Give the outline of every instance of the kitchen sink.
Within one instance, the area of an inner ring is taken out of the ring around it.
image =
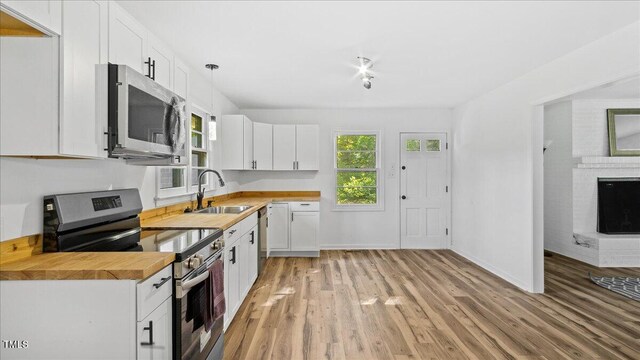
[[[209,207],[199,210],[194,211],[194,213],[198,213],[219,214],[239,214],[251,208],[253,206],[217,206],[213,207]]]

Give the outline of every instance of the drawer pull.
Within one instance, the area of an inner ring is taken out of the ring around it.
[[[157,290],[159,288],[166,283],[172,278],[170,277],[164,277],[166,278],[161,278],[161,281],[159,283],[153,284],[153,288],[154,286]]]
[[[302,203],[298,205],[302,206],[310,206],[310,204],[308,203]]]
[[[149,326],[143,328],[143,331],[148,330],[149,332],[149,341],[147,342],[141,342],[140,345],[145,346],[150,346],[154,345],[153,336],[153,322],[151,321],[149,321]]]
[[[229,231],[229,235],[235,234],[234,233],[238,230],[234,229]]]

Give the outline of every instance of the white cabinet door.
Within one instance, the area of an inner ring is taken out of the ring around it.
[[[107,124],[101,122],[104,118],[98,114],[99,109],[97,100],[96,81],[96,65],[108,63],[108,3],[104,1],[64,1],[63,6],[64,19],[62,40],[63,44],[63,91],[62,116],[60,122],[60,153],[66,155],[97,157],[106,157],[108,153],[104,150],[106,139],[105,133]]]
[[[273,170],[293,170],[294,166],[296,149],[296,125],[273,125]]]
[[[222,170],[239,170],[244,169],[244,130],[244,116],[240,115],[226,115],[221,117],[220,122],[220,137],[222,156]]]
[[[274,250],[289,250],[289,225],[290,221],[289,210],[289,204],[285,203],[275,203],[270,205],[268,231],[268,240],[267,244],[269,251]]]
[[[61,34],[61,1],[57,0],[33,0],[29,1],[21,0],[2,0],[1,3],[11,9],[12,11],[39,26],[47,29],[57,34]]]
[[[248,241],[249,241],[248,262],[248,285],[247,292],[248,292],[257,278],[258,272],[258,254],[259,256],[258,247],[258,225],[249,232],[249,236]]]
[[[174,69],[173,76],[174,74],[173,87],[173,91],[178,95],[184,98],[184,99],[188,99],[188,91],[189,71],[189,67],[185,64],[179,59],[175,57],[174,64]]]
[[[253,148],[253,123],[248,117],[243,117],[243,157],[244,169],[251,170],[249,169],[254,169]]]
[[[319,249],[318,240],[319,212],[292,212],[291,218],[292,218],[290,231],[291,251],[315,251]]]
[[[232,321],[236,311],[239,306],[240,284],[238,253],[239,253],[237,240],[232,246],[227,247],[225,255],[225,284],[226,308],[224,324],[225,329]]]
[[[237,306],[239,308],[245,297],[248,291],[249,287],[249,257],[250,233],[246,233],[239,241],[237,245],[238,249],[239,287],[239,298]]]
[[[261,123],[253,123],[253,156],[255,163],[255,168],[258,170],[273,170],[273,125]]]
[[[137,360],[145,360],[170,359],[172,356],[172,335],[173,331],[172,322],[172,301],[170,297],[152,312],[143,320],[138,322],[137,327]]]
[[[114,2],[109,2],[109,61],[114,64],[127,65],[142,74],[148,75],[148,68],[144,63],[147,59],[147,46],[146,42],[147,36],[147,30],[129,14],[117,4]]]
[[[173,81],[174,59],[173,53],[165,44],[150,33],[149,32],[147,40],[147,60],[152,62],[151,76],[156,82],[168,89],[173,89]]]
[[[319,125],[296,125],[296,158],[297,164],[296,168],[299,170],[319,170]]]

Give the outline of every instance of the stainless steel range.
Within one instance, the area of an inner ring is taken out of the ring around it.
[[[204,294],[203,287],[208,280],[219,281],[213,285],[222,288],[223,275],[209,280],[213,266],[221,266],[224,245],[222,229],[188,229],[182,230],[142,229],[140,225],[139,213],[143,209],[138,189],[119,190],[53,195],[44,197],[44,235],[43,248],[45,252],[144,251],[175,253],[175,261],[173,265],[173,303],[174,359],[222,359],[223,343],[223,316],[219,315],[211,323],[198,320],[203,318],[196,313],[199,308],[193,307],[195,294]]]

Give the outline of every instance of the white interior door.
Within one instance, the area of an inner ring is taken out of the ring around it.
[[[401,193],[401,249],[435,249],[448,248],[448,230],[450,202],[447,171],[447,156],[446,133],[402,133],[400,139],[401,167],[400,171]]]

